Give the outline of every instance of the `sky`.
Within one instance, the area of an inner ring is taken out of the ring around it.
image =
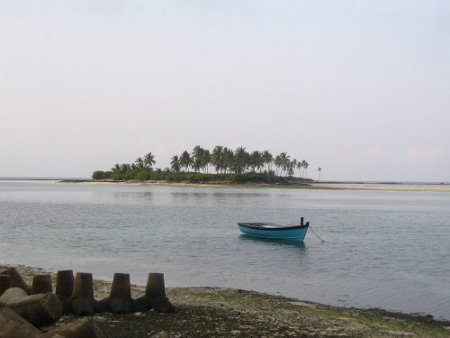
[[[38,0],[0,0],[0,177],[88,177],[96,170],[108,170],[116,163],[131,162],[148,152],[155,154],[157,168],[168,167],[171,157],[198,145],[211,150],[216,144],[234,148],[243,145],[248,151],[268,149],[273,155],[286,151],[292,158],[309,161],[309,177],[317,180],[320,166],[322,180],[411,181],[450,181],[450,2],[446,0],[316,0],[107,0]]]

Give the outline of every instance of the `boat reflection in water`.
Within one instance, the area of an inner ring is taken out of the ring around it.
[[[305,243],[296,239],[284,239],[272,238],[260,237],[246,234],[242,234],[239,236],[239,240],[245,241],[253,243],[266,243],[270,245],[281,247],[281,246],[286,247],[293,247],[305,249]]]

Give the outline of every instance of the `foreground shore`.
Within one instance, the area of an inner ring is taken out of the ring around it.
[[[345,309],[241,290],[216,288],[167,288],[167,295],[176,309],[176,313],[160,313],[152,311],[125,315],[102,314],[94,316],[95,321],[108,337],[135,337],[149,337],[164,330],[170,337],[450,337],[450,322],[432,320],[432,316],[418,316],[389,312],[378,309],[363,310],[359,309]],[[102,299],[109,296],[111,283],[104,281],[95,281],[94,290],[96,299]],[[34,274],[45,272],[40,269],[21,266],[15,266],[29,284]],[[133,299],[144,294],[145,287],[133,285],[132,290]],[[60,319],[57,325],[61,325],[73,320],[73,317],[67,316]],[[9,265],[0,265],[0,271],[11,266]]]

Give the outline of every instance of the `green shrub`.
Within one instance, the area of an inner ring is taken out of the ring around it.
[[[105,172],[103,171],[97,170],[99,171],[95,171],[92,175],[92,179],[97,180],[105,179]]]

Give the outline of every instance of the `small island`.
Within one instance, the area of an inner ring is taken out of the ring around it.
[[[276,184],[309,184],[314,180],[307,178],[309,163],[305,160],[292,159],[285,151],[275,156],[267,150],[247,152],[246,147],[239,147],[233,150],[223,146],[215,146],[212,152],[198,145],[193,148],[192,152],[184,151],[178,155],[174,155],[171,159],[170,168],[161,169],[154,167],[156,163],[154,154],[150,151],[142,157],[138,157],[133,163],[117,163],[108,171],[96,170],[92,175],[92,179],[96,181],[153,181],[224,184],[229,183],[253,183]],[[320,175],[321,168],[318,169]]]

